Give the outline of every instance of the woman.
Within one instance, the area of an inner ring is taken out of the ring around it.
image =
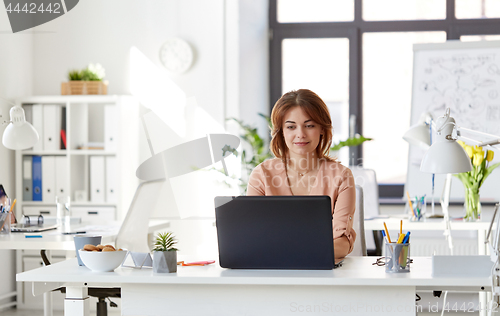
[[[286,93],[276,102],[271,115],[273,127],[270,147],[276,158],[265,161],[254,169],[250,177],[247,189],[247,195],[327,195],[331,197],[332,205],[335,259],[343,258],[352,251],[356,234],[352,227],[355,208],[355,188],[354,179],[350,170],[328,156],[332,140],[332,128],[330,115],[327,106],[320,97],[310,90],[301,89]]]

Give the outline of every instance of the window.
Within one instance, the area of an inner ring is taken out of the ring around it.
[[[299,88],[309,88],[319,94],[328,105],[332,115],[336,140],[345,139],[349,133],[349,117],[355,116],[355,132],[375,139],[359,147],[351,148],[344,158],[340,157],[344,163],[349,158],[350,164],[361,164],[376,171],[379,182],[381,197],[402,197],[402,185],[406,179],[408,145],[401,138],[410,121],[413,43],[442,42],[449,40],[500,40],[500,1],[496,0],[276,0],[270,0],[270,93],[272,106],[284,92]]]

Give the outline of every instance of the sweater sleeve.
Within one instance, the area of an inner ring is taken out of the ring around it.
[[[265,195],[265,176],[261,165],[258,165],[252,172],[249,178],[246,195],[249,196],[261,196]]]
[[[355,209],[356,199],[355,182],[351,170],[346,168],[343,172],[340,180],[337,199],[335,201],[333,218],[334,226],[334,239],[344,236],[348,238],[350,246],[349,249],[349,253],[352,252],[353,247],[356,237],[356,233],[353,228],[353,221]]]

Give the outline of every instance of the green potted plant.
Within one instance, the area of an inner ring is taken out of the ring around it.
[[[107,94],[107,89],[108,81],[103,81],[105,74],[105,69],[99,64],[89,64],[87,67],[81,70],[69,70],[68,75],[69,82],[63,82],[61,86],[61,95],[76,95],[103,94]]]
[[[178,242],[171,231],[166,233],[160,233],[156,236],[154,245],[153,254],[153,273],[172,273],[177,272],[177,253],[178,249],[173,246]]]

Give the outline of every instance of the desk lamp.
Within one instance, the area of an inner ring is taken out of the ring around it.
[[[5,130],[3,134],[2,141],[3,145],[7,148],[13,150],[18,150],[27,149],[32,147],[39,141],[39,136],[36,130],[30,123],[26,121],[25,117],[25,113],[21,106],[10,103],[14,106],[10,110],[10,121],[4,121],[0,124],[9,123]],[[0,113],[0,119],[2,116]]]
[[[456,141],[457,139],[453,137],[453,132],[456,127],[455,121],[450,115],[450,109],[448,108],[444,116],[439,117],[435,122],[437,137],[436,141],[430,147],[425,154],[421,162],[420,171],[435,174],[446,174],[446,179],[443,194],[440,200],[446,226],[444,233],[447,240],[452,256],[453,254],[453,246],[448,208],[451,188],[451,175],[454,173],[459,173],[471,171],[472,167],[469,157],[465,151]],[[457,133],[459,133],[457,128]]]
[[[422,148],[420,149],[428,150],[432,143],[432,135],[433,117],[430,112],[426,112],[421,115],[418,121],[418,123],[414,125],[403,135],[403,139],[410,144]],[[426,217],[440,217],[442,216],[435,214],[434,191],[434,184],[435,174],[432,174],[431,208],[432,211],[430,216],[426,215]]]

